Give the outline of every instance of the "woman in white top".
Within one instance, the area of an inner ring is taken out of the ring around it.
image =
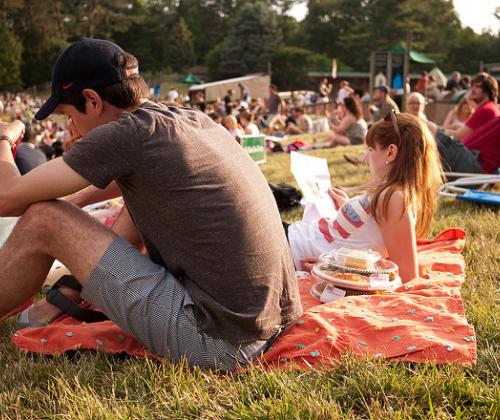
[[[371,249],[379,252],[399,265],[400,275],[403,281],[407,281],[418,276],[416,238],[423,238],[429,229],[436,206],[436,195],[438,187],[442,180],[442,171],[436,144],[434,138],[425,124],[419,119],[409,114],[400,114],[390,113],[387,118],[373,125],[367,133],[366,142],[368,146],[368,162],[372,178],[372,186],[368,193],[351,199],[341,190],[335,187],[330,190],[330,195],[338,211],[330,217],[311,222],[299,221],[288,226],[288,236],[292,253],[297,269],[302,269],[302,263],[318,257],[322,253],[344,246],[359,249]]]
[[[238,123],[236,119],[237,118],[232,115],[228,115],[222,119],[222,123],[221,123],[238,142],[240,142],[242,135],[243,137],[243,132],[239,127]]]
[[[260,132],[256,124],[254,124],[253,120],[253,116],[250,112],[246,111],[244,111],[239,113],[239,121],[244,130],[244,134],[247,135],[258,135],[261,133]]]
[[[443,128],[446,130],[456,130],[464,126],[466,122],[474,112],[474,106],[471,106],[471,103],[464,97],[456,106],[451,109],[447,115],[443,124]]]

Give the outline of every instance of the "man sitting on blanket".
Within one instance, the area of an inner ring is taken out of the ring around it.
[[[138,72],[138,60],[111,42],[84,38],[64,50],[55,64],[52,77],[52,95],[35,116],[40,121],[55,111],[68,117],[72,133],[81,138],[67,154],[40,166],[21,177],[10,152],[24,131],[22,123],[0,124],[0,216],[21,216],[0,254],[1,275],[0,316],[26,301],[38,291],[55,258],[64,263],[83,286],[81,296],[101,309],[108,317],[155,353],[177,361],[185,356],[191,365],[232,371],[240,363],[244,365],[261,354],[282,329],[292,323],[302,312],[292,261],[273,196],[262,173],[240,146],[232,140],[228,133],[204,114],[194,110],[163,106],[144,99],[146,84]],[[70,203],[57,200],[91,185],[101,189],[118,187],[126,205],[111,231]],[[20,318],[26,327],[51,321],[59,312],[45,301],[23,313]],[[75,301],[80,299],[79,293],[62,287],[60,291]],[[145,244],[148,254],[144,257],[134,245]]]

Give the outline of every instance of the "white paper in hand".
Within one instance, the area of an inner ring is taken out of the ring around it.
[[[295,178],[299,187],[303,194],[303,203],[305,206],[303,221],[313,221],[323,217],[333,217],[336,213],[332,200],[328,194],[328,191],[331,185],[330,175],[326,159],[309,156],[296,152],[291,152],[291,171]]]

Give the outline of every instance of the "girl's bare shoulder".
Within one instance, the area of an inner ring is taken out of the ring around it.
[[[386,201],[388,196],[387,208],[389,212],[397,211],[402,212],[405,206],[405,198],[403,190],[400,186],[395,186],[391,188],[389,187],[381,191],[377,205],[380,208]]]

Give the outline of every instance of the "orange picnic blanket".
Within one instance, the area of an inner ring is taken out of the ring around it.
[[[350,296],[328,304],[321,304],[308,292],[316,280],[309,275],[299,280],[304,314],[296,323],[281,334],[271,348],[256,362],[268,368],[287,368],[292,366],[305,369],[333,366],[347,352],[367,357],[417,362],[432,361],[438,363],[452,362],[469,365],[476,362],[476,340],[473,327],[467,323],[459,290],[464,279],[464,262],[461,254],[464,244],[465,231],[458,229],[449,229],[433,239],[419,242],[419,262],[422,279],[407,283],[391,294]],[[110,321],[91,324],[83,324],[66,316],[45,327],[20,330],[13,335],[13,344],[25,351],[47,354],[58,354],[77,349],[99,350],[111,353],[126,353],[138,357],[156,357],[145,350],[139,342]]]

